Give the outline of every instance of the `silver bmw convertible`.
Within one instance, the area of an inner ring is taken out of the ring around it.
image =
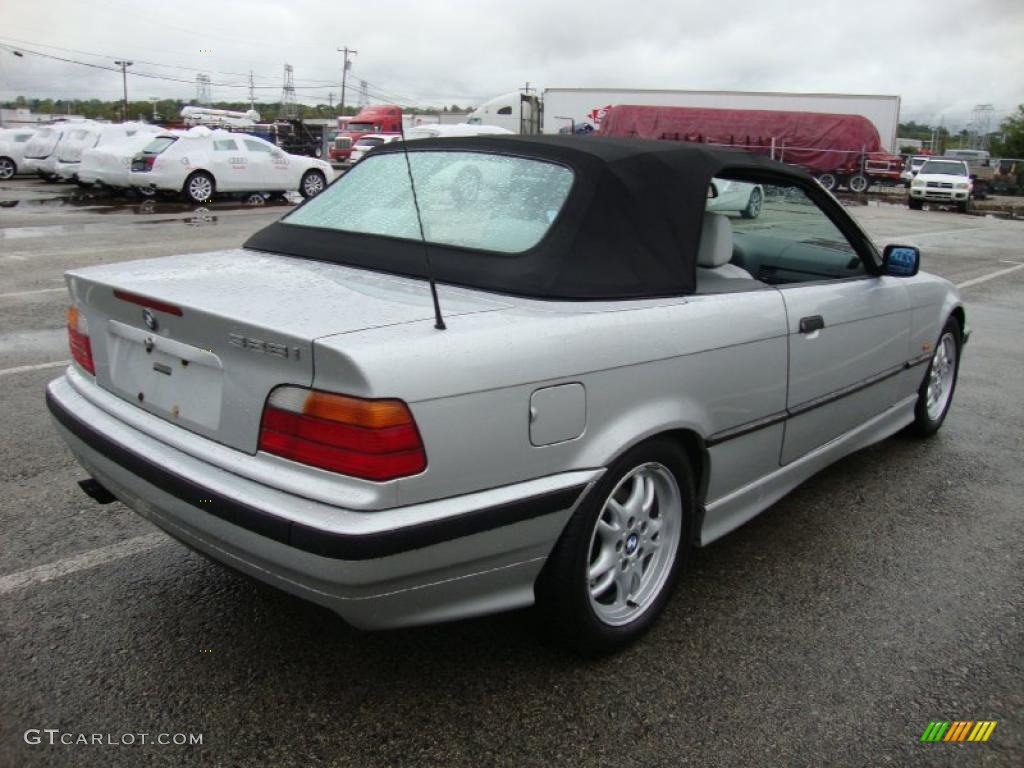
[[[68,272],[68,331],[73,363],[45,394],[57,428],[90,476],[81,486],[99,502],[118,499],[186,545],[251,576],[332,609],[358,628],[388,628],[458,619],[535,604],[553,636],[583,653],[609,652],[637,638],[661,612],[691,552],[743,524],[824,466],[903,429],[925,437],[939,429],[950,406],[968,328],[958,293],[947,281],[918,271],[920,254],[913,246],[890,244],[880,252],[840,205],[805,173],[748,153],[699,145],[592,137],[480,137],[382,145],[324,191],[232,250],[97,266]],[[757,217],[716,212],[711,200],[736,181],[763,192]]]

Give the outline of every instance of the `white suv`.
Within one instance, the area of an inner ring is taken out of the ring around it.
[[[920,210],[924,202],[955,204],[961,212],[967,212],[969,208],[972,188],[972,183],[968,166],[965,161],[937,158],[925,162],[911,182],[909,192],[908,205],[911,209]]]

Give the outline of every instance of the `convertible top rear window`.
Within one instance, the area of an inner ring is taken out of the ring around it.
[[[534,246],[544,237],[564,204],[573,180],[573,172],[561,165],[526,158],[476,152],[433,151],[408,153],[425,236],[428,242],[477,250],[516,254]],[[404,152],[370,156],[336,183],[286,218],[287,224],[398,238],[419,240],[420,234]]]
[[[436,281],[500,293],[543,299],[574,300],[648,298],[691,294],[696,287],[696,258],[709,182],[724,169],[768,173],[814,185],[807,173],[737,150],[676,142],[589,136],[507,136],[420,139],[407,144],[423,215],[429,260]],[[341,179],[279,221],[254,234],[245,244],[248,248],[419,278],[427,277],[426,259],[419,237],[401,142],[379,146]],[[471,165],[480,174],[462,174]]]

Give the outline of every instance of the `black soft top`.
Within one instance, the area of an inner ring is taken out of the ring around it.
[[[491,136],[426,139],[408,143],[409,151],[459,150],[513,155],[563,164],[574,171],[575,181],[562,209],[543,240],[527,251],[510,254],[433,244],[428,245],[435,279],[439,282],[543,299],[574,300],[658,297],[694,293],[696,278],[696,257],[709,182],[713,176],[739,172],[752,179],[765,172],[806,181],[811,177],[793,168],[741,150],[688,143],[607,137],[551,135],[547,136]],[[427,278],[423,247],[420,241],[287,224],[287,217],[255,233],[244,247],[326,261],[413,277]],[[399,142],[376,147],[372,155],[403,151]]]

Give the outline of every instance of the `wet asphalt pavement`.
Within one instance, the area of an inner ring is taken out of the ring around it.
[[[584,662],[541,643],[529,611],[436,627],[385,633],[360,633],[328,612],[223,570],[163,536],[120,504],[97,506],[75,486],[85,475],[53,431],[41,393],[60,368],[24,368],[66,359],[61,272],[71,266],[235,246],[286,208],[217,202],[198,215],[187,206],[56,202],[69,188],[16,179],[0,187],[0,224],[0,766],[222,765],[227,766],[534,766],[1020,766],[1024,756],[1024,268],[963,288],[972,330],[952,410],[942,431],[928,442],[896,437],[836,463],[749,524],[695,555],[665,613],[645,640],[613,658]],[[1024,223],[871,204],[851,210],[878,242],[913,242],[924,249],[924,268],[961,283],[1024,263]],[[144,536],[145,551],[47,580],[17,583],[28,568],[57,563]],[[933,719],[998,721],[987,743],[920,743],[921,733]],[[116,741],[134,733],[134,745],[54,745],[25,743],[30,728]],[[141,734],[201,734],[202,745],[139,744]]]

